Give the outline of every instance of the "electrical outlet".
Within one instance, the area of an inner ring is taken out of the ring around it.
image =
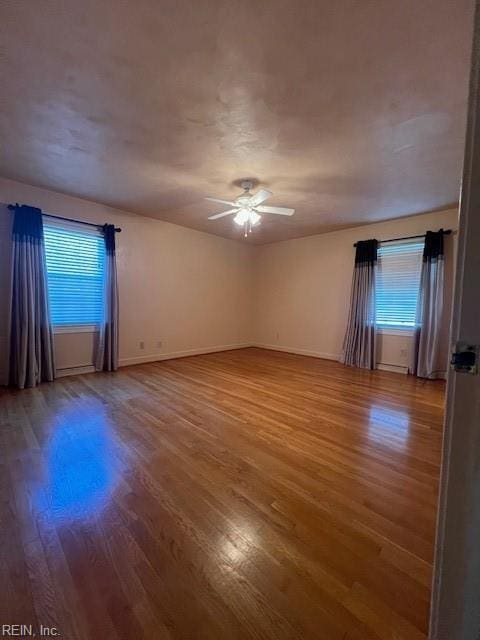
[[[279,341],[279,333],[277,330],[276,335],[276,340]]]
[[[139,343],[139,347],[142,351],[143,349],[144,351],[145,345],[144,341],[140,341]]]
[[[400,350],[400,357],[402,361],[403,362],[405,362],[407,360],[408,352],[406,348],[404,348]]]
[[[162,348],[162,342],[163,341],[159,340],[157,342],[157,348],[160,349]]]

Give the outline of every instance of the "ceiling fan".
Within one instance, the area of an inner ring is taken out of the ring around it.
[[[252,231],[252,227],[258,224],[261,218],[261,213],[266,213],[290,216],[294,214],[295,210],[290,208],[265,206],[261,204],[273,195],[271,191],[261,189],[254,194],[250,194],[250,190],[253,186],[253,182],[245,180],[240,183],[245,192],[233,201],[230,201],[209,197],[205,198],[207,200],[228,205],[234,208],[209,217],[208,220],[215,220],[226,216],[235,214],[234,222],[240,226],[244,226],[245,237]]]

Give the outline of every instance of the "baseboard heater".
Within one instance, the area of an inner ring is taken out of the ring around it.
[[[95,368],[93,364],[86,365],[80,365],[69,367],[56,369],[55,374],[56,378],[67,377],[65,376],[93,373],[95,372]]]
[[[409,369],[407,366],[403,365],[399,365],[387,363],[377,363],[377,369],[380,370],[394,372],[403,374],[407,375],[409,373]]]

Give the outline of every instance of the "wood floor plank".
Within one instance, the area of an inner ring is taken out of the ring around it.
[[[2,623],[57,626],[63,637],[74,640],[121,639],[130,640],[245,640],[426,640],[442,433],[444,385],[393,373],[352,369],[328,361],[251,348],[128,367],[114,373],[76,376],[26,391],[0,390],[1,485],[0,492],[2,595]]]

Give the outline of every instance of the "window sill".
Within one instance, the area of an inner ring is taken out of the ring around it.
[[[84,324],[80,325],[53,325],[53,334],[88,333],[93,333],[98,332],[99,328],[98,324]]]
[[[415,335],[415,328],[409,327],[393,327],[381,326],[377,328],[377,332],[382,335],[390,335],[407,337],[411,337]]]

